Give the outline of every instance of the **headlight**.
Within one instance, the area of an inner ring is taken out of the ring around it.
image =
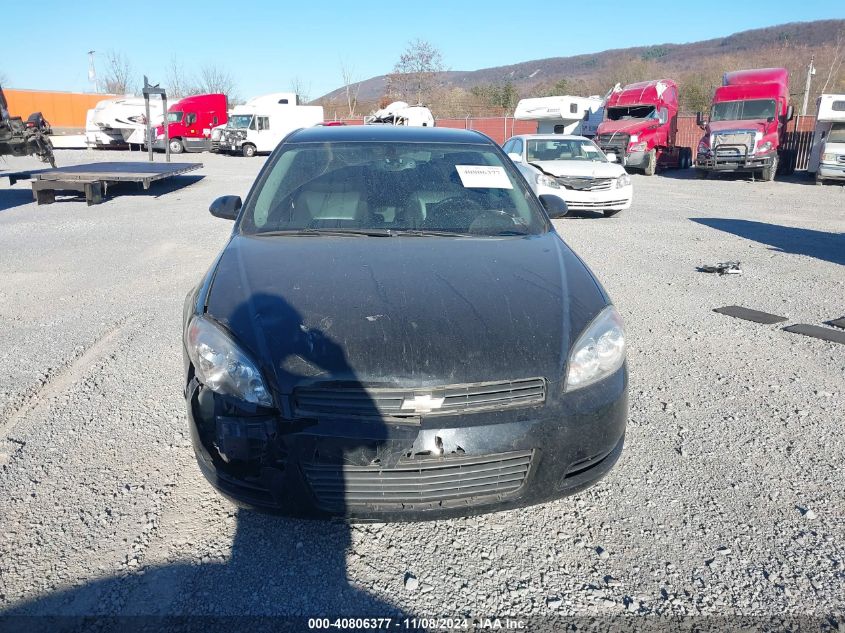
[[[762,153],[763,153],[767,152],[771,150],[773,145],[771,141],[766,141],[757,146],[757,152]]]
[[[536,177],[536,181],[537,185],[545,186],[556,189],[560,189],[560,184],[553,178],[539,173]]]
[[[630,143],[628,151],[631,152],[639,152],[646,151],[648,145],[646,141],[635,143]]]
[[[837,158],[835,153],[824,153],[822,156],[822,161],[825,162],[836,162]]]
[[[565,390],[572,391],[594,383],[609,376],[621,367],[624,362],[626,354],[626,344],[622,320],[615,308],[611,305],[606,307],[588,326],[577,340],[569,356]]]
[[[198,316],[191,320],[187,329],[186,340],[187,351],[195,369],[197,379],[205,386],[217,393],[231,396],[252,403],[269,407],[273,406],[271,397],[259,369],[222,328],[205,317]]]
[[[631,143],[637,143],[639,139],[638,137],[639,136],[635,134],[630,136],[629,141]]]
[[[627,186],[631,184],[630,176],[626,173],[627,174],[620,175],[617,179],[616,184],[617,188],[622,188]]]
[[[700,154],[710,154],[710,148],[709,143],[705,140],[700,140],[697,151]]]
[[[156,139],[158,140],[162,140],[164,139],[164,135],[163,133],[161,134],[157,134]]]

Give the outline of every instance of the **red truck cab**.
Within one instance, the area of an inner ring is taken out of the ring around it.
[[[227,123],[227,97],[223,94],[204,94],[184,98],[176,102],[168,108],[166,119],[168,127],[171,153],[177,154],[186,151],[208,151],[211,146],[211,128]],[[164,150],[165,137],[163,125],[157,127],[155,148]]]
[[[699,124],[706,131],[697,148],[696,166],[704,176],[713,171],[735,171],[759,173],[764,180],[772,180],[780,168],[789,167],[793,162],[790,152],[784,149],[787,122],[792,119],[793,109],[789,102],[788,70],[782,68],[765,68],[724,73],[722,85],[715,90],[707,123],[699,114]]]
[[[604,120],[599,124],[595,140],[604,153],[613,153],[622,166],[640,169],[647,175],[653,175],[658,168],[689,168],[693,161],[691,148],[677,146],[678,87],[672,79],[661,79],[630,84],[623,87],[616,86],[607,99]]]

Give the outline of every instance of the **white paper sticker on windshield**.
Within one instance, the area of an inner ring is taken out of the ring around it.
[[[512,185],[504,168],[500,166],[470,165],[457,165],[455,166],[464,187],[471,188],[484,188],[513,189]]]

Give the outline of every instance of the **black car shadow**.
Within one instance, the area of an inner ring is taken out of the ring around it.
[[[203,631],[308,631],[308,617],[369,617],[401,619],[408,617],[401,609],[351,583],[346,572],[346,560],[353,547],[352,526],[344,520],[314,520],[289,518],[262,511],[239,509],[230,555],[224,562],[206,562],[199,565],[186,562],[143,568],[132,574],[100,579],[24,602],[0,613],[0,633],[23,631],[89,631],[105,625],[106,630],[135,631],[190,630]],[[319,330],[308,326],[284,297],[255,293],[233,310],[228,326],[239,324],[240,341],[261,357],[260,345],[268,345],[278,362],[280,381],[340,380],[347,386],[354,386],[354,371],[347,361],[344,347]],[[364,441],[350,439],[321,449],[324,463],[360,463],[362,454],[378,453],[380,447],[371,439]],[[335,502],[331,509],[339,515],[346,514],[344,487],[341,479],[339,507]],[[355,425],[384,426],[379,420],[355,421]],[[379,526],[360,526],[365,538]],[[303,367],[313,368],[314,376],[296,370]],[[281,423],[277,434],[290,433]],[[362,627],[343,627],[355,631]]]
[[[786,253],[803,255],[845,266],[845,233],[833,233],[739,219],[703,218],[690,218],[693,222],[771,246],[775,250]]]
[[[34,202],[32,191],[29,189],[17,188],[11,189],[0,189],[0,212]]]

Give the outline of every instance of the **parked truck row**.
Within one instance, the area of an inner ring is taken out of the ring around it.
[[[591,138],[607,155],[612,156],[627,169],[653,175],[657,170],[695,167],[701,178],[715,172],[750,172],[764,180],[772,180],[776,173],[790,173],[795,169],[796,151],[786,146],[788,124],[793,118],[793,108],[789,101],[789,81],[787,69],[768,68],[735,71],[724,74],[722,83],[713,93],[709,114],[697,113],[697,123],[704,132],[695,151],[678,140],[679,90],[675,80],[662,79],[615,86],[604,98],[562,96],[522,99],[517,106],[514,117],[519,120],[537,120],[537,134],[574,134]],[[808,168],[820,185],[826,180],[845,180],[845,95],[822,95],[817,102],[818,112]]]
[[[681,142],[679,131],[679,89],[676,82],[667,78],[614,86],[604,97],[556,96],[520,100],[513,115],[516,120],[536,120],[538,134],[572,134],[594,139],[599,148],[625,168],[653,176],[658,170],[695,168],[702,178],[716,172],[747,172],[769,181],[778,173],[790,173],[796,166],[796,151],[786,146],[789,123],[793,118],[787,69],[769,68],[727,72],[713,94],[709,113],[696,115],[703,134],[694,150]],[[151,140],[153,147],[163,151],[167,124],[171,153],[207,150],[251,156],[272,151],[285,135],[294,129],[324,123],[323,107],[301,105],[295,93],[274,93],[255,98],[230,110],[224,94],[191,95],[172,104],[164,115],[159,101],[149,102],[154,138],[147,140],[147,115],[143,98],[125,97],[102,101],[87,113],[86,136],[87,147],[144,146]],[[816,125],[807,169],[819,183],[845,179],[845,96],[825,94],[818,98]],[[428,107],[395,101],[365,118],[367,124],[426,126],[437,125]]]

